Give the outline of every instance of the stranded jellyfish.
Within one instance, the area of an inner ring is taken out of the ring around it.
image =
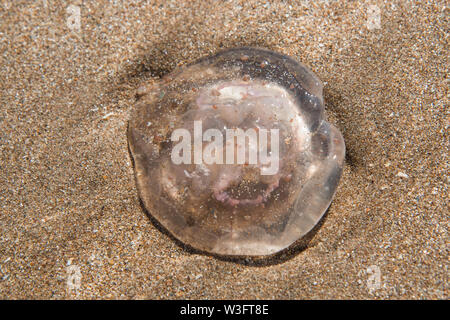
[[[342,172],[345,148],[343,139],[339,131],[325,120],[321,81],[305,66],[291,58],[268,50],[251,48],[235,48],[204,58],[172,72],[155,84],[145,84],[138,89],[138,99],[130,117],[128,132],[129,145],[134,162],[137,187],[144,206],[156,220],[182,242],[202,251],[223,255],[269,255],[284,249],[302,237],[316,225],[330,204]]]

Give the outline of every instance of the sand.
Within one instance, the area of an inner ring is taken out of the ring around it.
[[[445,1],[253,1],[58,1],[54,0],[22,1],[3,0],[0,8],[0,299],[11,299],[399,299],[445,299],[449,298],[448,265],[449,110],[448,105],[448,9]],[[310,66],[325,84],[324,94],[328,119],[342,131],[347,147],[346,164],[336,196],[325,217],[304,244],[297,244],[281,254],[264,260],[220,258],[197,253],[177,242],[149,219],[139,202],[126,137],[127,118],[140,83],[157,79],[177,67],[222,49],[237,46],[255,46],[268,48],[289,55]]]

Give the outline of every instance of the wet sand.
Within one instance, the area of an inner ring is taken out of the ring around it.
[[[448,106],[448,9],[443,1],[370,1],[373,10],[368,10],[368,2],[320,1],[71,1],[72,7],[64,1],[41,0],[37,1],[1,1],[0,13],[0,298],[5,299],[336,299],[447,299],[449,294],[448,275],[448,194],[449,132],[450,118]],[[258,46],[287,54],[308,65],[325,84],[324,94],[328,119],[342,131],[347,147],[346,164],[336,196],[324,219],[309,237],[280,254],[265,260],[221,258],[198,253],[177,242],[148,217],[138,199],[126,137],[127,119],[140,83],[157,79],[175,68],[222,49],[237,46]]]

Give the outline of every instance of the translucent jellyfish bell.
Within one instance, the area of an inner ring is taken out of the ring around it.
[[[197,249],[221,255],[269,255],[284,249],[302,237],[316,225],[330,204],[342,172],[345,150],[343,138],[337,129],[325,121],[321,82],[308,68],[289,57],[267,50],[251,48],[235,48],[205,58],[171,73],[155,85],[144,85],[138,90],[139,98],[130,117],[128,139],[135,166],[136,181],[140,196],[148,212],[181,241]]]

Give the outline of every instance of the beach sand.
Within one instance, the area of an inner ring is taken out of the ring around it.
[[[448,9],[445,1],[186,1],[58,1],[54,0],[22,1],[2,0],[0,8],[0,298],[5,299],[415,299],[448,299],[448,242],[449,129],[448,86]],[[238,46],[254,46],[268,48],[291,56],[309,66],[323,82],[327,118],[343,132],[347,149],[346,164],[336,195],[326,215],[307,241],[269,259],[228,259],[198,253],[177,242],[148,217],[138,198],[126,136],[127,121],[140,83],[152,82],[175,68],[222,49]]]

